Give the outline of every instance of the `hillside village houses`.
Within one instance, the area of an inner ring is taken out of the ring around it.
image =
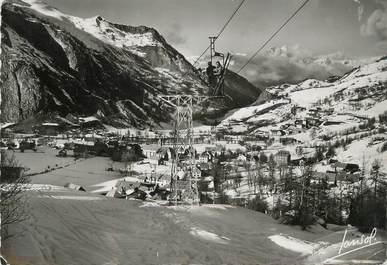
[[[276,127],[269,127],[264,129],[258,128],[248,135],[227,133],[227,131],[222,132],[223,136],[220,140],[215,137],[216,131],[198,131],[193,139],[205,138],[194,142],[197,169],[193,173],[198,177],[211,177],[211,170],[217,162],[217,157],[223,155],[227,157],[230,173],[228,183],[238,183],[246,177],[243,169],[247,164],[251,165],[252,170],[256,170],[256,164],[262,154],[268,158],[273,154],[274,162],[279,166],[300,166],[301,162],[314,157],[316,148],[312,146],[306,147],[296,136],[304,133],[311,128],[320,126],[322,122],[330,122],[321,118],[329,112],[316,106],[308,110],[308,116],[301,116],[293,121],[284,122]],[[117,161],[121,161],[125,156],[136,157],[135,149],[130,145],[139,144],[145,162],[155,167],[162,166],[171,166],[174,155],[173,142],[168,140],[171,136],[168,130],[160,131],[128,129],[125,134],[117,132],[108,132],[100,128],[101,123],[97,118],[87,117],[77,119],[81,122],[71,121],[64,128],[68,138],[62,140],[57,128],[61,126],[61,122],[57,120],[43,122],[40,129],[40,133],[51,137],[52,141],[72,141],[76,143],[75,154],[81,157],[85,157],[85,152],[94,155],[111,155],[113,150],[117,150],[112,153],[118,156]],[[325,176],[331,183],[333,178],[337,181],[352,181],[358,177],[359,166],[353,163],[342,163],[338,161],[329,168],[322,167],[315,170],[317,179]],[[177,151],[181,159],[186,159],[185,154],[187,150],[181,147]],[[300,107],[294,107],[293,112],[301,113],[306,108]],[[93,133],[78,132],[78,131],[93,129]],[[54,145],[63,148],[63,144]],[[110,143],[106,147],[103,143]]]
[[[237,158],[238,161],[242,162],[246,162],[247,160],[247,159],[246,155],[242,154],[239,154]]]
[[[203,153],[199,155],[199,162],[202,163],[207,163],[212,162],[213,156],[211,152],[210,151],[207,151],[203,152]]]
[[[289,151],[281,150],[274,155],[274,161],[277,165],[282,166],[290,164],[291,156]]]
[[[163,164],[169,161],[172,161],[174,155],[173,153],[173,149],[170,147],[163,147],[158,145],[152,144],[154,145],[144,145],[142,146],[142,150],[144,155],[149,161],[152,164],[158,165]]]

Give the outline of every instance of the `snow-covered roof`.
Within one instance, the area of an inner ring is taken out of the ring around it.
[[[48,123],[43,123],[40,125],[45,126],[59,126],[59,124],[58,123],[54,123],[46,122]]]
[[[15,124],[16,123],[14,123],[8,122],[10,123],[5,123],[1,124],[1,129],[5,129]]]
[[[90,117],[84,117],[78,118],[84,123],[95,121],[99,121],[99,119],[93,116],[88,116]]]
[[[104,137],[97,134],[93,134],[89,133],[91,134],[86,134],[85,137],[88,138],[99,138],[100,139]]]
[[[160,146],[158,145],[145,145],[141,146],[142,150],[145,151],[153,151],[155,152],[159,150],[160,148]]]

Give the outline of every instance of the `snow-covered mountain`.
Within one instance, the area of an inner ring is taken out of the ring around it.
[[[171,118],[159,111],[160,100],[156,97],[160,94],[175,94],[184,93],[206,95],[209,90],[208,86],[203,82],[195,68],[154,29],[144,26],[133,27],[110,22],[100,16],[85,19],[68,15],[37,0],[9,0],[2,5],[2,56],[2,121],[22,121],[36,116],[54,113],[64,116],[69,113],[77,115],[94,115],[108,122],[130,126],[156,126],[161,122],[167,122]],[[244,79],[240,82],[228,82],[225,91],[229,98],[224,109],[251,104],[261,92]],[[231,79],[236,77],[228,75]]]
[[[243,122],[248,124],[246,125],[257,126],[253,122],[249,125],[249,121],[261,117],[263,113],[271,113],[285,108],[294,107],[305,110],[319,106],[322,108],[329,108],[336,113],[347,113],[353,115],[362,115],[370,118],[375,117],[387,110],[387,58],[382,58],[374,62],[355,68],[334,82],[309,79],[295,85],[287,84],[271,87],[266,89],[266,93],[271,96],[271,100],[262,104],[253,104],[252,106],[239,109],[222,121],[223,126],[229,122]],[[273,119],[271,124],[275,125],[276,123]],[[287,116],[292,113],[288,113],[284,116]],[[295,119],[298,115],[293,115]]]

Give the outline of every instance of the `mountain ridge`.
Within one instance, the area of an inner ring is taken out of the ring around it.
[[[62,116],[69,114],[82,115],[97,115],[108,122],[112,121],[123,126],[143,127],[148,126],[154,127],[171,120],[170,116],[162,114],[159,110],[160,100],[156,97],[160,94],[184,94],[207,95],[210,89],[201,78],[199,72],[153,28],[142,26],[136,27],[109,22],[100,16],[85,19],[67,15],[40,2],[32,0],[21,1],[5,1],[2,7],[2,61],[3,65],[2,78],[3,115],[2,120],[17,122],[30,118],[35,115],[55,112]],[[229,97],[225,106],[217,105],[220,109],[228,109],[250,104],[259,96],[260,90],[251,85],[246,79],[240,79],[241,83],[233,82],[224,88]]]

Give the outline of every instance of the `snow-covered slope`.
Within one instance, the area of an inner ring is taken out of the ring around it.
[[[373,99],[372,102],[367,102],[367,106],[365,110],[370,109],[370,106],[378,104],[384,100],[385,90],[387,79],[387,59],[382,59],[375,62],[358,67],[353,70],[335,82],[329,82],[311,79],[302,82],[296,85],[281,86],[269,88],[268,91],[273,93],[281,97],[288,97],[297,105],[305,107],[309,107],[320,100],[331,99],[337,103],[350,104],[349,101],[357,100],[362,102],[361,98],[368,99]],[[341,101],[333,98],[336,97],[343,97]],[[350,107],[340,106],[348,110],[352,109]]]
[[[80,192],[30,191],[29,196],[29,206],[27,210],[32,217],[25,222],[13,226],[12,232],[21,231],[20,236],[15,236],[4,242],[2,253],[11,264],[56,264],[60,265],[79,264],[85,265],[100,264],[267,264],[268,262],[278,264],[299,264],[301,258],[299,248],[285,249],[279,243],[277,235],[281,234],[280,240],[285,237],[291,241],[305,247],[303,242],[316,241],[321,237],[331,234],[329,230],[316,229],[311,232],[273,222],[270,216],[243,208],[224,205],[213,205],[160,207],[157,203],[115,199],[90,195]]]
[[[253,132],[257,129],[265,131],[282,127],[295,126],[296,119],[314,118],[320,121],[321,125],[318,129],[323,133],[340,131],[361,124],[365,119],[375,117],[387,111],[387,59],[383,58],[368,64],[358,67],[335,81],[322,81],[313,79],[309,79],[295,85],[286,84],[266,89],[272,100],[260,105],[243,108],[234,111],[231,115],[224,119],[219,128],[228,131],[242,133]],[[304,136],[299,139],[306,139]]]

